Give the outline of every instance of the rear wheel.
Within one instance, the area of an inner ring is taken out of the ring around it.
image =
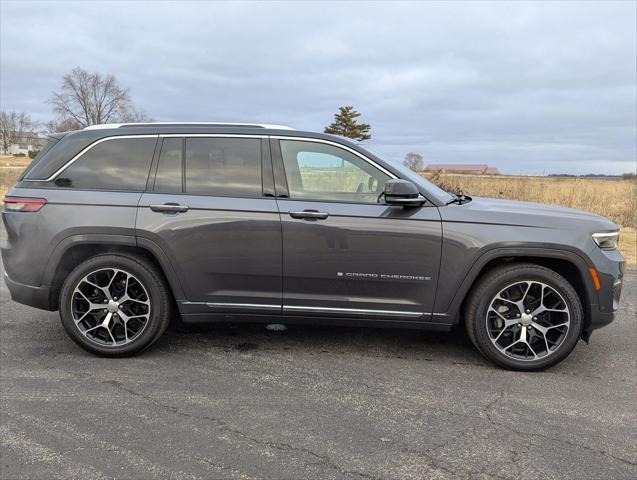
[[[583,311],[578,295],[568,281],[552,270],[534,264],[512,264],[494,269],[481,279],[469,298],[465,313],[467,331],[473,343],[484,356],[503,367],[516,370],[538,370],[554,365],[568,356],[580,338],[583,322]]]
[[[171,308],[171,297],[162,274],[151,264],[142,258],[123,254],[103,254],[88,259],[73,270],[64,283],[60,295],[60,315],[64,328],[72,339],[83,348],[96,354],[107,356],[126,356],[135,354],[151,345],[165,330],[170,320]]]

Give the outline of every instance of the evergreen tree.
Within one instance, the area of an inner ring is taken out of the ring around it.
[[[344,106],[339,108],[339,112],[335,114],[333,122],[324,129],[324,133],[334,134],[361,141],[371,139],[370,131],[371,127],[369,124],[363,123],[357,123],[357,118],[361,115],[359,112],[355,111],[353,106]]]

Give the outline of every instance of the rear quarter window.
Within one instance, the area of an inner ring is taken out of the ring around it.
[[[145,189],[157,138],[153,137],[125,138],[115,138],[105,140],[95,145],[83,154],[75,161],[58,175],[54,182],[58,187],[84,189],[107,190],[141,191]]]
[[[24,179],[26,175],[32,171],[33,169],[44,157],[59,141],[59,138],[51,137],[47,137],[46,142],[40,151],[30,163],[19,178],[19,180]]]

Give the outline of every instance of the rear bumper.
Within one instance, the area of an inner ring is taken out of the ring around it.
[[[51,290],[49,286],[41,286],[37,287],[16,282],[10,279],[6,272],[4,274],[4,281],[8,288],[12,299],[17,302],[26,305],[36,308],[51,311],[56,310],[51,306],[50,295]]]

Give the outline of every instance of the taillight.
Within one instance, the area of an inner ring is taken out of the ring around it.
[[[3,199],[4,203],[4,210],[10,212],[37,212],[47,203],[46,199],[40,198],[33,198],[11,197],[6,197]]]

